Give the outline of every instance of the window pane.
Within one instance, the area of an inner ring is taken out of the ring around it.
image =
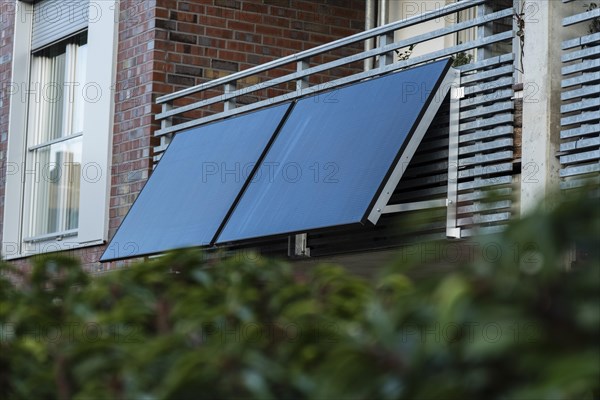
[[[65,86],[65,68],[66,54],[63,53],[47,60],[47,65],[41,85],[42,98],[38,107],[42,110],[42,118],[46,120],[46,124],[42,123],[38,144],[54,139],[62,137],[64,129],[63,123],[64,107],[63,90]]]
[[[83,128],[84,96],[84,87],[86,83],[85,68],[86,70],[87,45],[67,44],[60,49],[56,49],[49,54],[34,56],[32,68],[31,91],[30,103],[31,111],[30,127],[31,135],[30,145],[39,145],[55,139],[82,132]]]
[[[35,177],[32,181],[31,226],[30,236],[36,236],[78,228],[80,178],[81,174],[81,136],[70,140],[35,150],[33,156],[33,168],[36,172]]]

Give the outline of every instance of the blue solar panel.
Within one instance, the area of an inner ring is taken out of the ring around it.
[[[240,192],[290,106],[289,103],[183,132],[176,135],[115,235],[102,257],[102,261],[157,253],[172,249],[209,245]]]
[[[368,212],[403,149],[450,67],[448,59],[349,86],[331,92],[302,99],[296,104],[218,238],[218,243],[312,230],[328,227],[366,222]]]

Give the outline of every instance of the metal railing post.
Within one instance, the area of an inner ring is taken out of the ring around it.
[[[224,111],[228,111],[234,109],[236,106],[236,102],[235,98],[231,98],[233,99],[226,100],[224,103]],[[234,82],[225,84],[224,87],[224,94],[228,94],[234,92],[236,89],[236,85],[235,80]]]

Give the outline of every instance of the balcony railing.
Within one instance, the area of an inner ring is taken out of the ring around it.
[[[162,105],[162,112],[155,117],[162,125],[154,134],[162,140],[155,150],[155,161],[159,160],[174,133],[179,131],[299,97],[334,89],[339,86],[450,56],[455,56],[455,67],[461,71],[461,88],[460,113],[455,130],[449,129],[449,115],[441,113],[424,138],[394,195],[396,202],[405,205],[406,210],[447,207],[448,185],[453,185],[456,224],[464,237],[474,234],[475,230],[496,231],[511,217],[513,204],[511,200],[513,176],[514,93],[513,88],[518,72],[519,39],[515,33],[518,29],[511,1],[467,0],[463,0],[439,9],[372,29],[158,98],[157,103]],[[435,48],[428,53],[410,56],[410,48],[428,48],[430,41],[437,38],[449,38],[456,44],[442,48]],[[452,142],[458,147],[457,165],[450,165],[449,157]],[[413,33],[419,27],[418,34],[407,39],[397,40],[403,30],[410,28]],[[445,232],[446,219],[430,227],[431,232]],[[488,202],[486,193],[495,188],[496,198]],[[427,22],[443,19],[452,23],[432,25]],[[373,48],[366,50],[365,43],[375,41]],[[458,36],[471,38],[460,43]],[[373,64],[373,69],[365,69],[366,64]]]

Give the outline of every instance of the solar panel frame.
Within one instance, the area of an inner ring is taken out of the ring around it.
[[[240,203],[237,203],[228,220],[216,240],[218,245],[256,239],[258,237],[267,238],[306,232],[314,232],[338,226],[344,226],[356,223],[366,224],[369,219],[373,207],[381,196],[386,184],[392,175],[398,162],[401,158],[409,142],[437,94],[451,67],[451,60],[447,59],[425,65],[436,64],[442,65],[441,72],[434,84],[430,95],[421,108],[413,124],[408,132],[404,141],[398,150],[383,179],[376,190],[369,204],[358,221],[347,222],[319,227],[292,229],[259,236],[251,236],[240,238],[227,237],[227,225],[235,215],[236,210]],[[286,130],[286,124],[293,118],[298,109],[297,106],[282,128],[282,130]],[[298,100],[303,101],[319,96],[324,96],[323,92],[315,95]],[[244,201],[244,195],[247,193],[243,193],[239,200],[240,202]],[[279,139],[280,130],[275,140],[275,145]],[[384,79],[390,75],[374,78],[377,79]],[[362,82],[349,85],[347,86],[353,86],[360,85]],[[269,151],[265,155],[265,161],[269,156]]]

